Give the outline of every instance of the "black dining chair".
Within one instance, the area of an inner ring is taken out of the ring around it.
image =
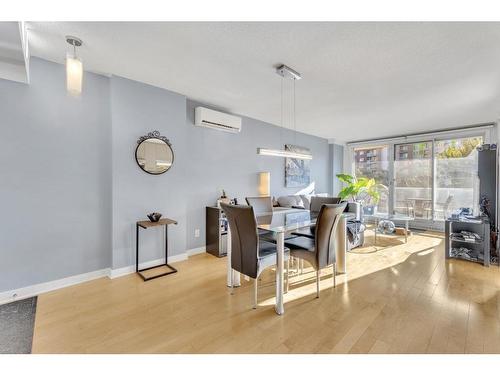
[[[313,216],[316,216],[319,212],[323,204],[338,204],[341,202],[341,198],[337,197],[311,197],[310,211]],[[303,236],[313,238],[315,237],[315,225],[310,227],[302,230],[297,231],[292,234],[296,235]]]
[[[337,197],[311,197],[310,206],[310,211],[313,216],[316,216],[319,212],[323,204],[338,204],[341,202],[341,198]],[[292,233],[292,235],[297,236],[304,236],[309,237],[314,239],[315,235],[315,225],[308,228],[302,229]],[[304,261],[302,258],[298,266],[300,269],[300,273],[303,273]],[[297,272],[299,271],[297,268]]]
[[[254,290],[253,309],[257,307],[258,276],[266,269],[276,265],[276,244],[274,243],[259,240],[257,229],[257,224],[253,207],[251,206],[220,204],[227,218],[231,232],[231,265],[232,269],[254,279]],[[289,249],[285,247],[285,255],[286,269],[287,275],[289,270]],[[231,281],[231,294],[233,294],[233,284]]]
[[[337,197],[311,197],[310,207],[310,211],[312,212],[319,213],[320,209],[323,204],[337,204],[341,203],[341,198]]]
[[[248,205],[253,207],[253,210],[256,215],[260,215],[268,213],[272,213],[273,209],[272,198],[267,196],[263,197],[246,197],[245,199]],[[276,243],[276,238],[274,234],[264,230],[258,230],[258,233],[261,240]]]
[[[269,217],[267,218],[272,219],[273,206],[271,197],[265,196],[267,197],[246,197],[245,199],[248,205],[253,207],[255,214],[261,216],[261,220],[264,217]],[[258,232],[261,240],[276,243],[276,236],[275,234],[265,230],[259,230]],[[285,239],[293,238],[296,237],[292,234],[285,235]]]
[[[285,241],[285,246],[289,248],[291,256],[307,261],[316,271],[317,296],[319,299],[319,292],[320,270],[331,265],[333,266],[333,284],[336,288],[336,253],[335,242],[336,231],[340,218],[346,207],[347,203],[339,204],[322,204],[317,218],[314,238],[307,236],[299,236],[293,239]],[[289,283],[287,272],[287,287]]]

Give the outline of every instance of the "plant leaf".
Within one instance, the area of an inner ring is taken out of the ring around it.
[[[354,177],[350,175],[346,174],[336,174],[337,178],[341,181],[350,184],[354,179]]]

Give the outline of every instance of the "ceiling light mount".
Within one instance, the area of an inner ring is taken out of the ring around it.
[[[74,47],[80,47],[83,43],[81,39],[73,36],[69,36],[69,35],[64,38],[66,38],[66,42]]]
[[[300,80],[302,78],[300,73],[289,67],[283,64],[276,68],[276,73],[284,78],[296,80]]]

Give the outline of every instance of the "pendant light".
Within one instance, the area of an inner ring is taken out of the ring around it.
[[[82,62],[77,56],[76,51],[76,47],[80,47],[83,43],[81,39],[73,36],[66,36],[66,42],[73,46],[73,53],[68,53],[66,59],[66,81],[67,91],[72,95],[77,96],[81,94],[82,90],[83,67]]]
[[[293,80],[293,123],[295,135],[296,138],[296,124],[295,101],[295,81],[302,79],[301,74],[296,71],[285,65],[281,65],[276,69],[276,73],[281,76],[282,81],[281,98],[281,127],[283,127],[283,103],[284,99],[283,88],[283,84],[285,79],[289,79]],[[276,149],[261,148],[257,148],[257,154],[260,155],[270,156],[285,157],[297,159],[302,159],[311,160],[313,156],[309,153],[301,152]]]

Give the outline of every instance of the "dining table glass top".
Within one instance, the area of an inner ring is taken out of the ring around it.
[[[290,232],[302,228],[310,227],[315,225],[318,213],[303,209],[288,209],[284,210],[275,210],[271,212],[267,212],[256,214],[257,227],[262,230],[278,233]],[[346,212],[342,215],[346,217],[354,216],[354,214]]]

